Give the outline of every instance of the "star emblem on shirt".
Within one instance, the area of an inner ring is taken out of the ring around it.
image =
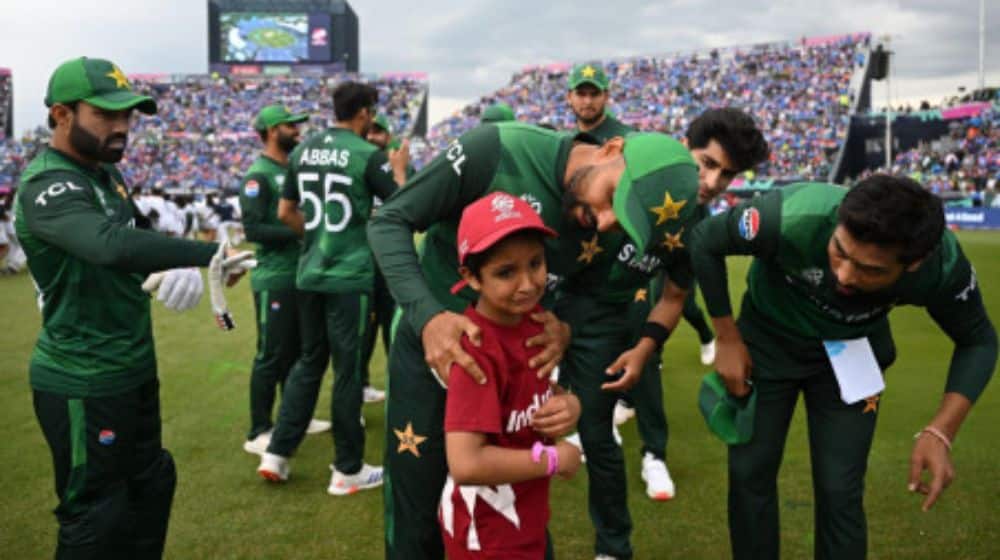
[[[577,259],[578,262],[583,262],[587,264],[590,264],[595,256],[604,251],[598,244],[598,237],[595,233],[593,237],[590,241],[580,241],[582,247],[581,252]]]
[[[592,78],[596,75],[596,70],[590,65],[588,65],[581,70],[581,75],[585,78]]]
[[[393,429],[397,438],[399,439],[399,445],[397,449],[398,454],[408,451],[419,458],[420,454],[418,446],[428,438],[414,433],[411,422],[407,422],[405,430]]]
[[[685,247],[681,239],[684,230],[683,226],[675,235],[668,232],[664,234],[665,238],[662,245],[671,252],[676,249],[681,249]]]
[[[863,414],[870,412],[877,412],[879,397],[879,395],[874,395],[865,399],[866,404],[863,410]]]
[[[119,88],[130,89],[130,85],[127,78],[117,66],[113,66],[113,71],[106,74],[106,76],[113,79],[116,83],[116,87]]]
[[[644,289],[638,289],[635,294],[634,302],[647,301],[648,290],[643,288]]]
[[[657,216],[656,227],[672,219],[677,219],[681,210],[686,204],[688,200],[683,200],[679,202],[674,202],[670,193],[668,191],[665,195],[663,205],[656,207],[651,207],[650,211]]]

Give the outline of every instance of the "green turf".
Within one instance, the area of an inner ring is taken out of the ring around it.
[[[290,46],[295,44],[296,40],[295,36],[285,30],[278,28],[268,28],[264,29],[257,29],[251,32],[248,37],[250,41],[262,46],[274,48],[281,48]]]
[[[154,306],[162,392],[165,445],[175,454],[179,475],[166,556],[179,559],[224,558],[380,558],[382,553],[381,493],[367,492],[341,499],[326,495],[332,449],[329,434],[308,437],[293,462],[292,480],[280,488],[263,482],[255,475],[256,459],[240,450],[248,420],[247,391],[254,333],[248,283],[231,290],[229,297],[239,328],[226,334],[214,327],[206,297],[198,309],[179,315]],[[870,559],[994,558],[1000,555],[1000,487],[998,483],[1000,394],[995,382],[980,400],[957,439],[954,454],[957,480],[931,513],[921,513],[919,499],[905,492],[912,435],[931,418],[940,397],[952,345],[921,309],[902,308],[892,315],[900,359],[889,373],[869,470],[866,501],[870,528]],[[694,330],[682,325],[665,349],[664,390],[670,428],[668,463],[679,490],[673,502],[653,503],[645,497],[639,475],[638,444],[634,420],[624,427],[636,558],[727,558],[725,447],[708,433],[696,408],[696,392],[701,373]],[[0,452],[6,490],[0,504],[0,549],[4,558],[44,558],[52,555],[56,525],[51,509],[56,505],[48,451],[33,415],[25,366],[40,323],[28,277],[0,277],[0,303],[5,331],[0,340],[0,401],[6,437]],[[810,558],[812,538],[812,499],[803,415],[800,406],[790,434],[780,482],[784,558]],[[582,472],[575,480],[553,482],[551,527],[559,558],[588,558],[592,553],[592,533],[585,502],[586,475]],[[960,237],[979,274],[992,316],[1000,319],[1000,233],[962,233]],[[384,424],[381,405],[365,406],[369,438],[366,460],[380,464]],[[380,350],[373,362],[373,383],[384,387],[383,359]],[[733,260],[734,291],[740,286],[747,261]],[[328,418],[328,383],[316,415]]]

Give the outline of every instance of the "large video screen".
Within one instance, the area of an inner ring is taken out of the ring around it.
[[[221,59],[225,62],[305,62],[310,60],[310,36],[309,15],[301,13],[265,13],[236,12],[220,14],[220,36]]]

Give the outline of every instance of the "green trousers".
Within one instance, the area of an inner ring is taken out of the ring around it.
[[[706,320],[703,312],[699,306],[696,299],[697,288],[697,284],[692,284],[691,289],[686,297],[682,311],[683,318],[697,331],[700,344],[706,344],[714,339],[714,335]]]
[[[264,290],[253,293],[257,326],[256,353],[252,368],[250,387],[250,408],[251,426],[246,439],[252,439],[273,428],[272,413],[278,387],[283,387],[290,370],[299,356],[301,344],[300,340],[297,298],[297,290]]]
[[[865,475],[880,403],[862,401],[849,406],[841,400],[839,386],[819,341],[806,348],[774,335],[763,324],[745,318],[745,311],[739,325],[754,364],[752,375],[758,396],[753,439],[746,444],[729,446],[729,523],[733,558],[738,559],[778,559],[780,550],[777,479],[789,427],[799,395],[803,396],[806,408],[815,505],[815,558],[825,560],[852,560],[866,558],[867,528],[863,500]],[[895,358],[887,326],[871,338],[883,371]],[[888,339],[888,344],[877,344],[875,339]]]
[[[314,410],[328,362],[332,356],[334,375],[331,405],[332,430],[335,453],[333,464],[338,471],[349,475],[359,471],[362,465],[365,440],[364,428],[361,424],[363,349],[368,329],[369,293],[351,293],[339,294],[299,291],[300,330],[302,343],[300,356],[292,368],[286,381],[277,422],[267,452],[287,457],[292,455],[304,437]]]
[[[404,318],[397,321],[389,356],[389,377],[386,404],[386,436],[384,464],[384,513],[386,558],[396,560],[435,560],[444,558],[444,551],[437,519],[437,510],[447,473],[443,426],[447,391],[435,380],[426,364],[420,336]]]
[[[395,310],[395,302],[380,271],[376,269],[374,290],[372,296],[371,311],[369,315],[370,327],[368,335],[365,342],[363,378],[363,386],[370,386],[370,374],[369,365],[380,331],[384,350],[387,360],[389,355],[391,327]]]
[[[162,557],[176,480],[175,465],[169,452],[162,448],[158,381],[154,378],[139,387],[117,395],[101,397],[71,398],[49,392],[33,391],[34,409],[52,456],[56,493],[60,502],[55,511],[59,524],[56,559],[153,559]]]
[[[627,490],[624,457],[621,447],[615,442],[612,434],[613,408],[620,394],[602,390],[601,385],[611,380],[604,370],[633,342],[633,330],[625,305],[607,305],[584,296],[566,295],[557,302],[557,314],[571,325],[573,336],[568,350],[560,367],[560,383],[570,388],[581,401],[581,415],[577,426],[587,460],[589,513],[596,532],[595,553],[630,559],[632,553],[630,538],[632,524],[627,503]],[[662,416],[662,399],[659,409]]]

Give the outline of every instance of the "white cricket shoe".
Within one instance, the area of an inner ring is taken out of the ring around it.
[[[259,475],[269,481],[274,482],[284,482],[288,480],[290,472],[289,458],[266,452],[261,457],[261,462],[257,469]]]
[[[603,554],[599,554],[595,556],[595,560],[619,560],[615,557],[610,555]]]
[[[383,467],[363,464],[361,469],[356,473],[351,475],[347,475],[338,471],[331,465],[332,477],[327,492],[332,495],[339,496],[352,494],[362,490],[369,489],[381,486],[383,482]]]
[[[624,400],[618,400],[615,406],[613,416],[613,421],[615,426],[619,426],[625,423],[634,417],[636,413],[634,407],[629,406]]]
[[[649,498],[658,501],[666,501],[672,499],[675,494],[675,487],[664,461],[656,458],[652,453],[646,452],[642,460],[642,468],[641,477],[646,483],[646,492]]]
[[[332,425],[330,421],[323,420],[319,419],[311,419],[306,431],[307,434],[311,435],[325,432],[330,430]]]
[[[245,441],[242,448],[248,453],[255,454],[259,456],[263,456],[270,442],[273,429],[257,435],[254,439]]]
[[[363,403],[368,404],[381,402],[385,400],[385,391],[377,389],[371,386],[365,386],[363,390]]]
[[[618,446],[621,447],[623,442],[622,436],[621,436],[620,432],[616,426],[612,426],[612,434],[615,441]]]
[[[707,343],[701,345],[700,350],[700,358],[702,364],[707,366],[713,364],[715,360],[716,350],[715,340],[714,338]]]

